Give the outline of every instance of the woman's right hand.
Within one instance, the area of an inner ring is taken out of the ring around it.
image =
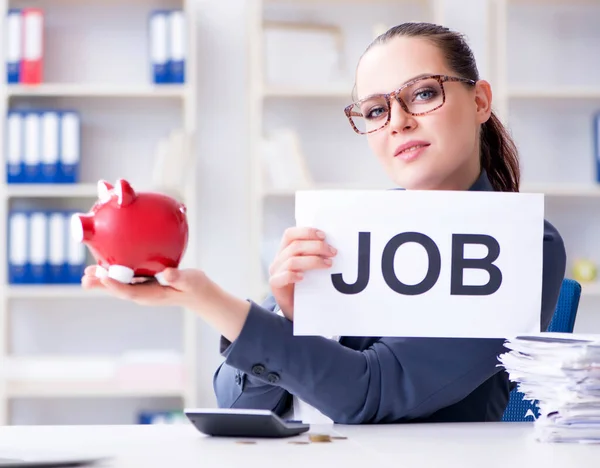
[[[294,292],[295,284],[301,280],[305,271],[316,269],[329,268],[332,263],[332,257],[336,255],[337,251],[325,242],[325,234],[317,229],[304,227],[293,227],[287,229],[284,234],[277,254],[269,270],[269,283],[272,293],[284,316],[293,322],[294,306]]]

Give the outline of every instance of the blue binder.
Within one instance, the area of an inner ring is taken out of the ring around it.
[[[22,47],[21,42],[23,26],[23,18],[21,9],[14,8],[7,11],[6,26],[7,32],[5,37],[7,41],[6,50],[6,60],[7,84],[16,84],[20,83],[20,70],[22,58]]]
[[[77,212],[72,211],[64,213],[67,228],[66,232],[67,246],[67,270],[65,282],[72,283],[80,283],[82,275],[83,276],[86,264],[86,257],[87,251],[85,245],[74,240],[71,235],[71,216]]]
[[[168,58],[169,52],[169,36],[168,32],[169,24],[169,10],[155,10],[150,13],[149,22],[149,41],[150,47],[149,54],[151,65],[151,72],[152,82],[156,84],[165,84],[170,82],[169,71],[169,62]]]
[[[65,110],[60,113],[59,166],[56,181],[60,183],[77,183],[79,180],[79,175],[81,155],[80,132],[81,125],[79,113],[75,111]]]
[[[7,183],[12,184],[26,181],[24,169],[24,121],[22,112],[12,110],[7,113],[6,134],[7,135],[6,142],[6,163]]]
[[[47,279],[50,284],[59,284],[68,283],[67,270],[67,246],[69,230],[68,220],[64,212],[59,211],[48,212],[48,266]]]
[[[37,210],[32,210],[29,215],[29,254],[30,276],[31,283],[40,284],[44,284],[48,282],[48,215],[45,211]]]
[[[47,110],[29,110],[25,111],[11,110],[7,113],[7,144],[6,149],[7,159],[7,183],[79,183],[79,176],[81,155],[80,134],[81,123],[79,113],[75,111],[46,109]]]
[[[177,424],[181,422],[185,422],[185,417],[183,413],[179,410],[149,410],[145,411],[140,411],[138,414],[138,424],[144,425],[161,424]]]
[[[50,110],[40,112],[41,124],[41,155],[39,178],[39,183],[56,183],[59,179],[59,155],[60,147],[59,143],[60,129],[60,115],[58,111]]]
[[[27,211],[23,210],[10,210],[8,218],[8,243],[7,247],[8,271],[8,280],[10,284],[25,284],[30,282],[29,271],[29,216]]]
[[[40,112],[34,111],[28,111],[23,113],[24,123],[24,140],[23,149],[24,171],[24,182],[31,183],[36,183],[41,181],[41,152],[42,148],[41,143],[41,116]]]
[[[63,210],[20,210],[14,209],[9,212],[8,221],[8,241],[7,245],[8,273],[9,284],[80,284],[86,265],[86,248],[83,244],[75,242],[71,237],[70,224],[72,212]]]
[[[182,10],[171,10],[169,13],[169,57],[168,61],[169,67],[169,76],[170,82],[180,84],[185,83],[186,44],[186,36],[185,17]]]

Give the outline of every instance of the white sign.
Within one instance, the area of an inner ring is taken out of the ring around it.
[[[544,218],[544,194],[507,193],[471,191],[389,191],[299,191],[296,195],[296,225],[318,228],[326,233],[326,241],[338,250],[330,268],[308,271],[295,288],[294,335],[350,336],[463,337],[499,338],[540,331]]]

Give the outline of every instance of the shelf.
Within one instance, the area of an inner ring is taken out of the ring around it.
[[[187,0],[162,5],[140,1],[93,0],[92,4],[76,4],[71,0],[43,0],[32,3],[46,10],[47,27],[38,32],[52,36],[42,51],[44,81],[37,84],[16,83],[0,85],[0,103],[5,119],[9,111],[73,110],[81,115],[81,127],[75,132],[81,173],[76,183],[47,183],[40,178],[32,179],[35,183],[8,183],[5,170],[0,189],[0,199],[5,205],[0,233],[5,242],[11,237],[11,210],[59,212],[67,216],[66,225],[50,222],[44,241],[59,233],[68,238],[68,212],[88,210],[98,199],[97,181],[104,178],[112,183],[126,174],[136,174],[135,192],[155,190],[156,168],[161,165],[161,148],[178,152],[187,160],[186,171],[190,176],[181,181],[180,191],[186,194],[187,218],[191,232],[197,224],[197,159],[195,147],[184,144],[196,137],[198,125],[198,71],[210,69],[199,65],[197,48],[198,4]],[[75,277],[72,284],[9,284],[6,278],[0,284],[4,300],[0,305],[1,342],[0,361],[0,426],[26,419],[34,424],[47,424],[58,401],[45,401],[43,406],[25,400],[15,407],[11,401],[15,398],[47,399],[110,398],[128,398],[127,405],[135,412],[147,397],[168,398],[167,405],[195,407],[199,395],[197,328],[192,313],[185,307],[172,307],[182,316],[168,317],[161,313],[139,323],[138,304],[118,298],[101,289],[86,290]],[[178,49],[185,54],[185,83],[154,84],[149,46],[155,45],[175,49],[156,41],[148,21],[152,9],[183,10],[183,35],[177,38]],[[133,341],[125,334],[110,335],[111,317],[85,313],[81,306],[95,303],[99,311],[117,308],[126,330],[144,326],[144,333]],[[36,136],[56,150],[56,138],[61,139],[60,120],[49,119],[19,130],[40,131]],[[92,424],[99,417],[92,401],[82,402],[78,419]],[[83,312],[69,328],[49,317],[72,311]],[[190,241],[185,257],[192,267],[198,257],[198,244]],[[119,410],[108,406],[109,413],[99,415],[103,421],[120,420]],[[0,9],[5,16],[9,8],[27,6],[22,2],[0,2]],[[0,142],[7,142],[9,128],[4,124],[0,128]],[[7,62],[6,47],[0,47],[2,62]],[[164,177],[180,177],[176,167]],[[31,333],[43,335],[44,340],[31,340]],[[89,249],[84,249],[86,262],[91,259]],[[174,349],[157,349],[163,342]],[[185,141],[178,141],[179,132],[185,133]],[[110,336],[96,333],[106,328]],[[36,245],[35,237],[26,245]],[[43,411],[48,404],[52,411]],[[58,356],[46,355],[56,351]]]
[[[388,185],[384,185],[351,183],[345,183],[319,184],[314,187],[302,188],[298,189],[294,188],[267,188],[262,191],[263,197],[281,197],[294,196],[297,191],[306,190],[388,190],[393,188],[391,181]]]
[[[184,97],[187,89],[185,85],[160,85],[140,84],[122,85],[100,84],[42,84],[29,86],[19,85],[11,85],[7,86],[7,93],[9,97],[32,97],[36,96],[51,97],[108,97],[131,98],[180,98]]]
[[[297,190],[296,189],[288,188],[283,188],[277,189],[273,188],[264,189],[262,193],[263,197],[291,197],[295,196]]]
[[[582,295],[589,296],[600,296],[600,281],[596,282],[584,283],[581,283],[582,289]]]
[[[343,5],[350,4],[369,4],[367,5],[376,4],[394,4],[421,3],[428,4],[429,0],[388,0],[264,0],[265,5],[269,5],[288,4],[296,6],[309,5],[316,5],[321,6],[325,4],[339,4]]]
[[[89,290],[83,289],[81,285],[77,284],[71,285],[15,285],[11,284],[6,287],[6,297],[13,299],[82,299],[103,297],[110,298],[111,296],[100,290]]]
[[[522,184],[520,191],[525,192],[543,193],[547,196],[554,197],[600,197],[600,185],[596,186],[591,184],[564,184],[559,183],[555,184]]]
[[[563,86],[549,87],[545,88],[543,86],[539,87],[516,87],[508,90],[508,97],[512,99],[600,99],[600,87],[570,86]]]
[[[8,357],[0,371],[0,375],[6,379],[6,390],[9,397],[97,397],[150,396],[181,397],[184,393],[178,364],[167,361],[163,362],[159,361],[153,362],[132,358],[113,356],[84,356],[27,355]],[[160,379],[156,379],[155,375],[161,375]]]
[[[65,198],[72,197],[93,198],[97,197],[97,183],[78,183],[76,184],[9,184],[5,186],[8,197],[48,198]]]
[[[507,5],[534,5],[538,6],[561,5],[597,5],[597,0],[506,0]]]
[[[521,193],[542,193],[550,197],[600,197],[600,186],[581,184],[522,184],[521,189]],[[373,185],[346,183],[341,183],[337,184],[320,184],[314,187],[304,189],[284,188],[265,188],[262,193],[263,197],[287,197],[294,196],[298,190],[389,190],[393,188],[392,182],[388,185]]]
[[[12,398],[30,398],[34,397],[43,398],[53,397],[57,398],[64,397],[182,397],[184,393],[184,389],[178,388],[156,387],[141,387],[137,388],[127,387],[118,388],[113,381],[69,381],[55,382],[45,379],[40,380],[31,380],[7,381],[7,395]]]
[[[347,100],[349,105],[352,99],[352,84],[346,85],[337,85],[329,87],[311,87],[303,88],[291,86],[266,86],[264,90],[264,97],[269,98],[342,98]]]

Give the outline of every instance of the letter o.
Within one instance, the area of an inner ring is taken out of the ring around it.
[[[441,254],[435,242],[429,237],[424,234],[417,232],[406,232],[398,234],[389,240],[384,249],[382,255],[382,274],[387,285],[394,291],[400,294],[407,295],[417,295],[425,293],[433,287],[438,280],[441,270]],[[407,285],[401,282],[397,277],[395,273],[394,266],[395,255],[399,247],[407,242],[415,242],[421,245],[425,248],[429,259],[429,263],[427,273],[422,281],[414,285]]]

